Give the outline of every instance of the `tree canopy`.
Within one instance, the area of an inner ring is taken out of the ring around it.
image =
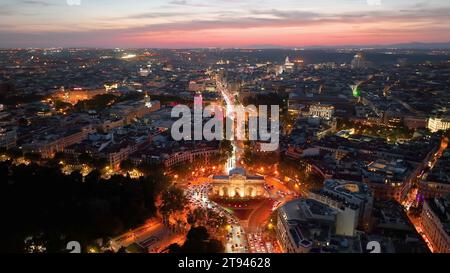
[[[185,243],[181,246],[177,244],[172,244],[174,245],[169,246],[169,252],[172,253],[223,253],[225,249],[222,243],[215,239],[211,239],[210,235],[205,227],[201,226],[199,227],[195,227],[190,230],[187,235]]]
[[[64,175],[57,166],[40,166],[35,164],[15,166],[11,161],[0,162],[0,212],[5,222],[1,227],[5,240],[0,246],[0,252],[24,252],[31,242],[35,244],[44,244],[47,252],[58,252],[64,250],[67,242],[74,240],[86,245],[99,238],[118,235],[129,229],[142,224],[156,213],[155,199],[157,195],[166,189],[168,183],[160,176],[152,176],[144,177],[135,180],[127,177],[117,175],[108,180],[103,180],[98,172],[93,171],[86,177],[84,183],[80,172],[74,172],[70,175]],[[25,242],[26,238],[32,239]]]

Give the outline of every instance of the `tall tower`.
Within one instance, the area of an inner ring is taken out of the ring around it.
[[[153,106],[151,100],[151,99],[147,92],[145,94],[144,101],[145,105],[147,108],[151,108]]]
[[[293,71],[295,64],[291,62],[288,56],[287,56],[285,60],[284,67],[284,69],[285,71],[291,73],[289,72],[293,72]]]
[[[365,68],[367,65],[367,63],[364,58],[363,53],[359,52],[354,57],[351,63],[352,70],[353,69],[358,69]]]

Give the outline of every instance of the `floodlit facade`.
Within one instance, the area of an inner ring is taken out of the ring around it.
[[[441,130],[449,130],[450,128],[450,119],[434,118],[430,118],[428,121],[428,123],[427,128],[432,132],[437,132]]]
[[[424,202],[421,218],[422,226],[427,236],[431,241],[434,248],[436,252],[441,253],[450,253],[450,197],[440,198],[429,199]]]
[[[329,120],[330,119],[333,117],[335,109],[335,107],[330,105],[319,104],[315,104],[310,106],[309,113],[310,116],[317,117]]]
[[[219,197],[230,198],[259,198],[265,196],[264,182],[265,183],[264,177],[260,176],[250,176],[246,174],[245,170],[240,168],[232,169],[227,176],[213,176],[213,182],[212,180],[213,187],[212,192],[213,196]]]

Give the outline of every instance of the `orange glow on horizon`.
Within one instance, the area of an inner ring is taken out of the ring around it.
[[[228,47],[260,45],[294,46],[308,46],[321,45],[326,46],[360,44],[358,45],[381,44],[389,44],[416,41],[421,41],[438,42],[441,40],[435,38],[435,33],[426,31],[420,31],[420,27],[406,27],[404,22],[387,22],[382,24],[369,22],[357,25],[352,25],[340,23],[336,24],[325,24],[307,28],[297,27],[287,27],[283,28],[271,27],[266,27],[235,29],[224,28],[220,29],[194,30],[177,30],[165,32],[146,32],[128,36],[122,41],[131,44],[144,46],[150,43],[157,41],[163,46],[189,45],[195,47],[211,46],[214,47]],[[405,30],[401,32],[395,31],[396,28]]]

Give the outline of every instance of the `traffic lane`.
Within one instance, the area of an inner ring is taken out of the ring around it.
[[[157,247],[158,248],[163,248],[171,241],[179,235],[171,232],[161,221],[150,226],[145,226],[135,229],[139,232],[130,231],[126,235],[122,235],[120,239],[113,240],[113,247],[116,251],[122,247],[127,247],[134,243],[139,244],[148,249]]]
[[[185,235],[183,234],[173,234],[175,235],[166,237],[159,241],[154,244],[153,248],[154,249],[150,248],[149,253],[160,253],[164,251],[167,251],[168,247],[173,244],[183,245],[185,241]]]
[[[229,224],[231,229],[225,243],[227,253],[245,253],[247,248],[246,247],[246,241],[242,234],[245,231],[239,225],[237,220],[227,211],[222,207],[210,200],[208,195],[211,185],[209,184],[199,186],[195,186],[191,185],[186,191],[187,196],[192,210],[198,207],[205,209],[209,209],[214,211],[226,218]]]
[[[252,253],[275,253],[276,251],[275,246],[274,248],[274,243],[265,239],[263,233],[259,232],[260,233],[252,233],[248,234],[247,239],[249,247],[249,252]]]
[[[249,231],[253,232],[260,231],[265,228],[265,223],[267,222],[271,215],[273,211],[273,206],[275,202],[275,201],[270,199],[266,199],[250,214],[248,222],[249,222]]]
[[[241,227],[237,225],[232,225],[229,233],[229,237],[227,238],[226,249],[227,253],[247,253],[248,251],[248,247],[245,232],[242,227]]]
[[[266,179],[266,183],[270,186],[274,186],[277,190],[279,190],[283,192],[290,192],[290,189],[282,182],[278,179],[270,176],[266,176],[265,179]]]
[[[135,240],[135,244],[136,243],[147,249],[152,253],[159,252],[165,249],[169,246],[174,242],[182,241],[185,236],[185,234],[172,232],[171,230],[162,224],[151,233],[143,234]]]
[[[148,236],[146,235],[151,234],[157,231],[163,227],[162,223],[159,219],[155,219],[149,221],[145,224],[142,226],[128,232],[113,239],[111,240],[118,245],[123,246],[127,246],[133,243],[137,240],[143,236]]]
[[[298,191],[307,193],[308,191],[306,184],[300,182],[296,183],[298,186],[293,185],[289,182],[285,182],[280,180],[279,178],[272,176],[266,176],[266,181],[268,181],[272,185],[277,186],[280,190],[285,191],[297,192]]]

